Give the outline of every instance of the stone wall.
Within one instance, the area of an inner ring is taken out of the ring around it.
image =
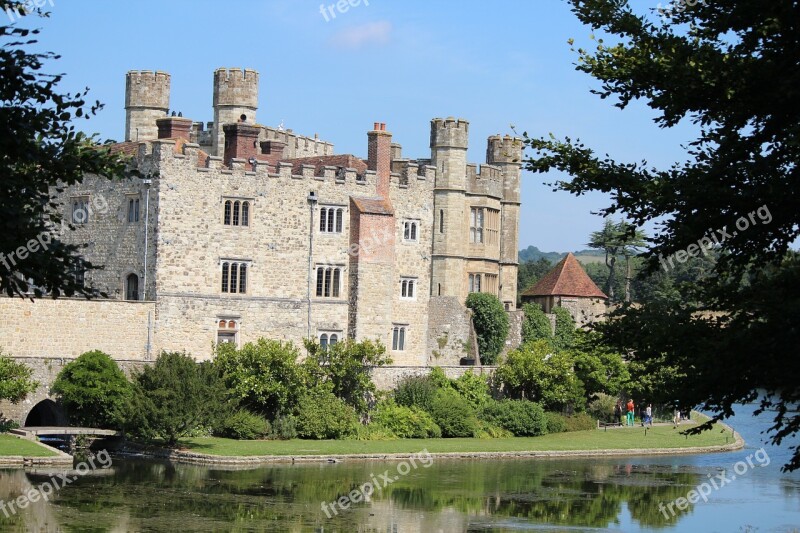
[[[582,328],[594,322],[603,321],[607,308],[605,300],[598,298],[582,298],[561,296],[557,297],[558,305],[568,310],[576,322],[576,326]]]
[[[462,358],[476,358],[477,348],[474,342],[472,319],[470,310],[466,309],[455,297],[442,296],[440,297],[431,297],[427,310],[429,325],[428,336],[427,359],[426,364],[433,366],[459,366]]]
[[[49,359],[74,358],[87,351],[101,350],[120,360],[147,360],[148,320],[153,324],[155,320],[155,304],[151,302],[127,302],[114,300],[42,299],[34,301],[12,298],[0,297],[0,313],[3,317],[1,346],[4,354],[19,357],[35,357]],[[150,355],[157,353],[152,346]]]
[[[378,389],[383,391],[392,390],[405,378],[412,376],[421,376],[428,375],[433,367],[401,366],[387,366],[373,369],[371,375],[372,380],[376,385]],[[455,379],[470,371],[477,375],[487,376],[491,376],[497,368],[496,366],[443,366],[440,367],[448,378]]]

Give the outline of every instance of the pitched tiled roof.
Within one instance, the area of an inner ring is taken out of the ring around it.
[[[572,296],[577,297],[608,298],[596,285],[586,273],[573,254],[569,254],[531,288],[523,292],[521,296]]]
[[[351,197],[351,199],[358,211],[363,214],[393,215],[394,213],[392,206],[385,198],[365,198]]]

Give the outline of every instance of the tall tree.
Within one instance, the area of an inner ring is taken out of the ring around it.
[[[800,260],[788,251],[800,232],[800,108],[797,104],[800,80],[800,1],[719,0],[700,2],[663,19],[655,11],[638,13],[628,0],[569,0],[578,19],[596,31],[611,35],[612,45],[597,37],[591,48],[578,48],[577,69],[594,77],[600,83],[593,92],[625,109],[634,100],[643,100],[657,113],[656,124],[665,129],[684,121],[694,122],[699,133],[687,145],[687,159],[660,170],[645,161],[630,163],[599,155],[578,140],[553,136],[525,139],[536,153],[526,166],[537,173],[557,169],[572,176],[556,186],[577,195],[592,191],[610,193],[612,200],[604,215],[621,213],[637,227],[654,220],[661,223],[645,255],[648,271],[666,270],[712,251],[720,256],[702,283],[682,285],[680,298],[623,310],[606,326],[607,338],[633,355],[638,368],[663,376],[653,387],[664,398],[714,411],[717,420],[732,415],[737,403],[760,398],[764,409],[773,407],[772,441],[778,444],[800,430],[800,361],[795,354],[800,341]],[[800,468],[800,451],[796,447],[788,469]]]
[[[622,221],[617,224],[620,242],[620,252],[625,259],[626,272],[625,279],[625,302],[630,303],[632,300],[631,296],[632,270],[632,259],[641,252],[646,245],[646,236],[643,231],[624,221]]]
[[[54,53],[33,53],[25,50],[37,43],[33,37],[40,31],[21,27],[30,14],[25,8],[33,3],[13,0],[0,0],[0,10],[20,18],[16,23],[0,26],[0,188],[0,290],[10,296],[32,294],[37,298],[47,294],[53,297],[77,295],[94,296],[96,292],[83,285],[82,273],[99,267],[82,258],[79,246],[64,243],[59,237],[64,207],[57,204],[55,196],[63,187],[81,182],[85,174],[94,174],[110,178],[122,175],[124,168],[123,160],[104,149],[98,149],[96,138],[77,131],[71,121],[92,116],[102,107],[98,101],[87,108],[86,98],[88,90],[74,94],[59,92],[57,87],[63,76],[44,74],[42,70],[45,62],[59,59]]]
[[[604,221],[603,228],[599,231],[592,233],[588,245],[590,248],[602,250],[605,254],[605,263],[609,271],[607,279],[604,285],[604,291],[609,297],[611,301],[615,299],[614,287],[616,276],[616,262],[622,246],[620,240],[617,224],[609,218]]]

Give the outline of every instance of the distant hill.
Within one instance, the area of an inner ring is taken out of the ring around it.
[[[552,263],[555,264],[566,256],[567,252],[544,252],[540,250],[535,246],[531,246],[519,252],[519,262],[535,262],[542,258],[546,259]],[[572,252],[581,263],[587,263],[604,262],[604,254],[601,250],[585,249]]]

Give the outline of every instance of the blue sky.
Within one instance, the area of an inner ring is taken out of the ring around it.
[[[43,28],[39,47],[59,53],[62,58],[48,66],[48,71],[67,73],[62,89],[73,91],[89,86],[91,98],[106,103],[104,111],[80,128],[114,139],[124,136],[124,77],[127,70],[164,70],[172,74],[171,106],[193,120],[212,121],[212,73],[217,67],[247,67],[260,71],[260,105],[257,121],[274,127],[281,123],[297,132],[333,141],[337,152],[366,156],[366,132],[375,121],[385,122],[407,157],[429,157],[429,120],[435,117],[458,116],[471,121],[470,161],[483,162],[488,135],[510,132],[510,125],[534,135],[570,136],[620,160],[646,160],[662,166],[684,158],[682,146],[693,137],[692,125],[662,131],[653,124],[654,113],[641,103],[622,111],[588,92],[598,85],[590,77],[574,70],[575,55],[566,41],[572,37],[578,45],[588,46],[591,30],[578,22],[564,0],[445,1],[415,0],[370,0],[334,17],[321,15],[321,0],[140,0],[136,1],[48,0],[51,17],[27,22]],[[602,219],[591,213],[609,203],[603,195],[593,194],[577,198],[543,185],[560,177],[524,173],[520,247],[535,245],[548,252],[583,249],[590,232],[600,228]],[[656,7],[655,0],[636,0],[643,6]]]

